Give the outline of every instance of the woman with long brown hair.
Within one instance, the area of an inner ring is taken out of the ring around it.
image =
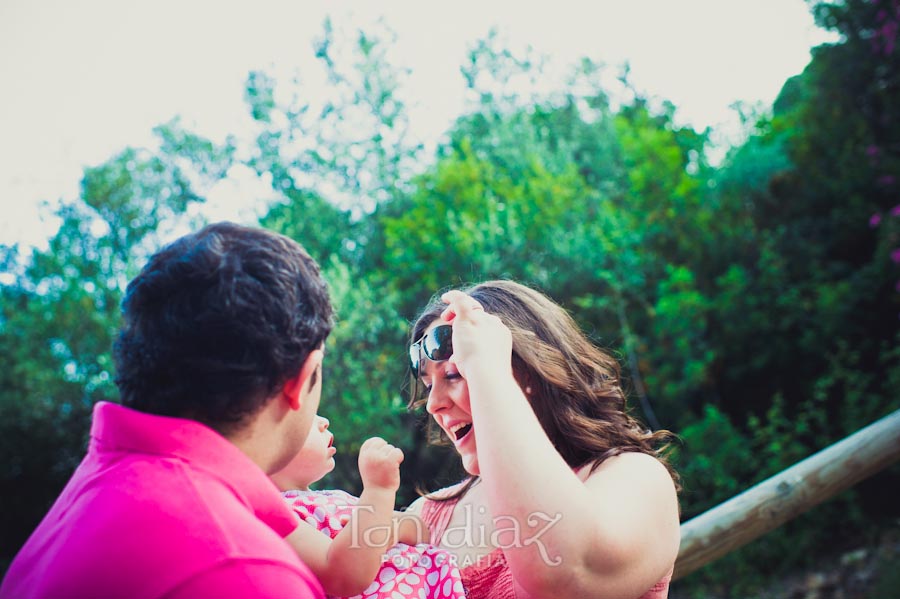
[[[616,360],[592,344],[564,309],[536,290],[510,281],[490,281],[465,289],[446,292],[428,305],[413,326],[409,350],[414,383],[414,404],[424,405],[433,422],[456,449],[469,476],[464,482],[423,497],[409,508],[431,526],[432,542],[455,556],[469,598],[542,597],[665,598],[679,544],[677,476],[663,456],[668,432],[649,432],[628,414]]]

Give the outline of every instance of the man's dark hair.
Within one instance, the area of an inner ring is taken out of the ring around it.
[[[128,286],[122,306],[124,323],[114,346],[116,381],[123,405],[152,414],[190,418],[208,425],[226,435],[235,430],[298,372],[309,354],[323,343],[333,327],[333,313],[326,285],[315,262],[299,244],[284,236],[261,229],[220,222],[180,238],[158,252]]]

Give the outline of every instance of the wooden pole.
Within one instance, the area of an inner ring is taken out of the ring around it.
[[[763,535],[827,499],[890,465],[900,458],[900,409],[889,415],[685,523],[681,527],[682,540],[673,578],[682,577]]]

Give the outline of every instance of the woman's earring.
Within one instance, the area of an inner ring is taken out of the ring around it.
[[[531,386],[526,386],[524,391],[526,395],[530,395],[532,391],[532,390]]]

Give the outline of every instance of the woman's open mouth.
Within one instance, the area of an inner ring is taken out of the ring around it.
[[[471,432],[472,428],[472,423],[459,423],[450,428],[451,439],[452,438],[458,443]]]

